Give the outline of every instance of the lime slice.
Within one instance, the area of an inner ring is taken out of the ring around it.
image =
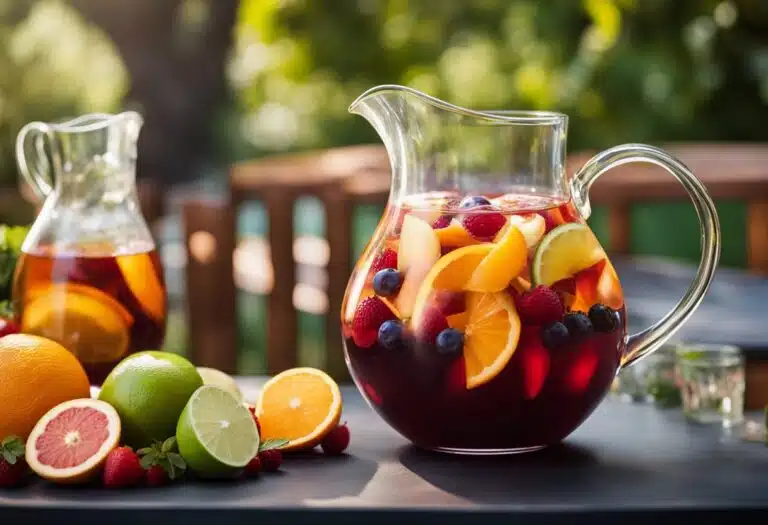
[[[258,451],[259,443],[259,435],[252,415],[244,405],[228,392],[216,386],[206,385],[197,389],[190,398],[179,419],[176,434],[179,451],[191,469],[200,475],[206,477],[230,477],[248,464]]]
[[[231,376],[217,369],[206,367],[197,367],[198,372],[202,378],[205,385],[211,385],[220,387],[233,395],[237,399],[242,402],[243,398],[243,395],[236,382]]]
[[[605,254],[596,237],[589,227],[581,223],[567,223],[559,226],[550,231],[540,242],[533,259],[531,271],[534,285],[544,285],[549,286],[563,279],[568,278],[606,258]]]

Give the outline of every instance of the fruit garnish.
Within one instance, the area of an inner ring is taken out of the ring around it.
[[[180,416],[176,430],[176,438],[179,451],[189,468],[204,477],[228,477],[245,467],[258,452],[260,438],[253,418],[247,408],[229,393],[218,387],[207,385],[199,388],[193,393]]]
[[[164,322],[166,315],[166,295],[160,270],[154,263],[151,257],[147,253],[116,257],[117,263],[127,286],[145,313],[157,322]]]
[[[467,246],[480,243],[480,241],[473,238],[460,222],[456,219],[452,219],[448,225],[440,229],[435,230],[438,236],[440,244],[444,248],[454,248]]]
[[[398,259],[397,252],[390,248],[386,248],[375,257],[372,263],[370,271],[374,274],[381,270],[389,268],[394,269],[398,268]]]
[[[461,200],[459,205],[459,209],[469,209],[480,206],[489,206],[492,204],[490,200],[482,196],[467,196]]]
[[[350,443],[350,431],[346,424],[341,424],[335,428],[325,437],[321,443],[321,448],[326,455],[341,455]]]
[[[595,304],[590,309],[588,315],[596,332],[609,333],[614,331],[618,326],[619,322],[615,310],[608,306],[600,304]]]
[[[274,472],[278,471],[283,461],[282,451],[276,449],[269,449],[258,452],[258,457],[260,461],[261,467],[264,472]]]
[[[493,248],[474,270],[465,287],[468,291],[490,293],[499,292],[507,288],[511,280],[519,275],[526,262],[527,256],[527,246],[523,234],[514,226],[510,226],[503,237]]]
[[[148,486],[153,487],[159,487],[167,484],[171,479],[165,469],[159,465],[153,465],[146,471],[145,475],[145,479]]]
[[[550,286],[560,280],[568,278],[606,258],[605,253],[591,230],[586,225],[579,223],[569,223],[557,227],[543,237],[536,250],[531,266],[532,276],[534,283]]]
[[[246,465],[244,470],[247,475],[252,476],[258,475],[262,470],[262,465],[261,460],[258,454]]]
[[[185,358],[173,353],[156,351],[145,351],[131,355],[119,363],[106,378],[99,393],[99,399],[108,403],[116,409],[122,422],[123,432],[123,442],[137,448],[149,446],[155,441],[175,434],[177,422],[191,395],[203,384],[203,380],[194,366]]]
[[[436,219],[432,224],[432,228],[436,230],[438,229],[442,229],[447,227],[451,224],[452,220],[452,215],[442,215]]]
[[[24,459],[24,455],[25,449],[23,441],[17,436],[7,436],[0,443],[0,488],[8,488],[16,486],[20,484],[27,470],[27,465]]]
[[[459,313],[447,316],[446,319],[450,328],[453,328],[462,332],[464,331],[469,320],[469,312],[464,311],[464,312]]]
[[[593,377],[598,365],[599,359],[597,352],[592,348],[582,346],[581,350],[575,355],[574,360],[565,378],[565,383],[567,388],[576,393],[581,393],[588,387]]]
[[[56,483],[70,484],[88,481],[97,474],[111,452],[117,447],[121,434],[121,421],[115,409],[105,402],[89,398],[67,401],[56,406],[43,415],[33,428],[27,440],[25,452],[25,457],[29,466],[38,476]]]
[[[564,308],[560,297],[550,288],[546,286],[540,285],[527,292],[522,294],[517,298],[516,303],[519,315],[523,324],[528,325],[542,325],[561,320],[564,314]]]
[[[355,344],[361,348],[368,348],[374,345],[377,340],[379,328],[385,321],[396,319],[397,317],[390,307],[380,297],[369,297],[362,300],[356,310],[352,323],[352,337]]]
[[[565,324],[559,321],[556,321],[542,327],[540,334],[542,342],[547,349],[552,350],[556,350],[569,342],[569,334],[568,329]]]
[[[472,213],[466,214],[462,217],[461,222],[464,227],[469,233],[473,237],[478,240],[484,241],[488,241],[492,240],[507,222],[505,217],[500,212],[487,210],[479,213]]]
[[[506,292],[492,293],[481,293],[471,292],[466,295],[469,316],[464,335],[464,358],[467,390],[487,383],[502,371],[513,355],[517,347],[520,334],[521,324],[514,303]]]
[[[547,233],[559,226],[568,223],[563,217],[559,209],[560,208],[552,208],[538,213],[544,218],[545,222],[545,230]]]
[[[606,305],[614,309],[620,309],[624,303],[623,291],[617,274],[612,264],[607,260],[597,284],[597,300],[601,303]]]
[[[145,476],[145,470],[141,467],[138,455],[129,447],[120,447],[111,451],[107,456],[102,477],[104,486],[108,488],[124,488],[137,485]]]
[[[0,318],[0,337],[3,337],[7,335],[18,333],[20,332],[20,326],[12,319],[4,318]]]
[[[542,389],[549,372],[550,366],[550,356],[548,351],[544,347],[539,334],[539,330],[533,328],[523,329],[518,351],[523,373],[523,379],[524,395],[526,399],[533,399],[537,397]]]
[[[286,439],[290,441],[282,448],[287,451],[315,447],[338,423],[342,409],[342,401],[339,388],[335,381],[324,372],[314,368],[303,367],[287,370],[273,377],[264,385],[257,403],[256,413],[261,423],[263,439]]]
[[[129,329],[133,323],[133,317],[120,303],[111,296],[95,288],[77,284],[55,284],[45,288],[45,292],[36,294],[28,303],[23,310],[21,321],[21,332],[33,334],[57,341],[74,353],[82,362],[89,363],[117,361],[127,353],[130,340]]]
[[[395,269],[387,268],[378,271],[374,276],[373,283],[374,292],[381,297],[391,297],[397,294],[402,284],[402,274]]]
[[[583,340],[593,333],[594,330],[591,322],[588,316],[582,312],[578,311],[569,313],[563,318],[563,324],[567,327],[570,338],[574,341],[579,341]]]
[[[251,403],[244,403],[244,404],[251,414],[253,418],[257,428],[257,430],[260,436],[261,436],[261,428],[260,423],[257,416],[256,415],[255,410],[255,406],[250,404]]]
[[[464,342],[464,337],[463,333],[456,329],[452,328],[446,328],[439,333],[436,339],[436,344],[438,352],[444,355],[457,355],[461,353]]]
[[[575,275],[575,295],[570,308],[574,310],[588,311],[592,305],[599,303],[618,309],[623,306],[623,292],[615,270],[608,259],[604,259]]]
[[[229,375],[217,369],[206,367],[198,367],[196,368],[202,379],[204,384],[217,386],[229,392],[237,399],[241,401],[243,400],[243,395],[236,381]]]
[[[447,316],[466,311],[465,293],[445,290],[439,290],[434,293],[433,298],[434,304],[443,314]]]
[[[164,442],[157,441],[151,446],[140,449],[136,452],[141,457],[140,463],[143,469],[150,471],[156,467],[158,467],[167,475],[167,479],[174,480],[182,477],[187,468],[186,463],[182,457],[177,451],[177,442],[175,436],[167,438]],[[153,474],[154,482],[162,482],[162,477],[157,473]],[[148,471],[147,475],[148,481],[150,476]]]
[[[404,218],[400,241],[400,251],[398,255],[398,269],[404,277],[400,291],[395,301],[395,305],[400,314],[406,318],[410,317],[413,311],[416,297],[422,282],[430,270],[440,257],[441,250],[438,236],[428,223],[414,216],[408,215]]]
[[[518,228],[524,236],[526,244],[529,250],[534,249],[542,239],[546,231],[546,220],[540,215],[533,212],[528,214],[523,214],[511,215],[508,220],[508,224],[506,227],[514,226]],[[504,233],[503,229],[500,234]]]
[[[449,327],[446,317],[437,307],[429,307],[420,315],[418,324],[414,324],[416,337],[422,342],[428,344],[435,344],[438,336],[443,330]]]
[[[381,346],[388,349],[396,349],[402,343],[404,330],[402,323],[398,320],[388,320],[381,325],[378,331],[378,341]]]
[[[0,339],[0,436],[4,437],[14,435],[26,440],[38,420],[48,411],[63,402],[74,399],[90,397],[90,386],[88,378],[82,366],[72,353],[55,341],[28,334],[11,334]]]

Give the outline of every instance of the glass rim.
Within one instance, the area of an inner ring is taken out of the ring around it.
[[[679,344],[675,350],[676,357],[683,364],[695,365],[698,364],[709,364],[730,365],[739,364],[744,362],[744,356],[740,348],[734,345],[726,344],[701,343],[701,344]]]

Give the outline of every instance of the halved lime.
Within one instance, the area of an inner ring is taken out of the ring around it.
[[[594,234],[587,225],[580,223],[567,223],[559,226],[550,231],[540,242],[533,259],[531,268],[533,284],[550,286],[558,281],[574,276],[579,272],[592,266],[606,257],[605,253]]]
[[[230,393],[216,386],[206,385],[197,389],[190,398],[179,419],[176,434],[179,451],[191,469],[205,477],[229,477],[247,465],[258,452],[259,436],[253,417],[247,408]]]
[[[210,385],[217,386],[231,393],[237,399],[241,401],[243,400],[243,395],[236,382],[231,376],[217,369],[206,367],[197,367],[198,372],[202,378],[205,385]]]

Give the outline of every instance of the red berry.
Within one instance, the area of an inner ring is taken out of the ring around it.
[[[389,307],[377,297],[368,297],[359,304],[356,310],[352,323],[353,340],[356,345],[361,348],[368,348],[374,345],[377,340],[379,328],[384,321],[397,319]]]
[[[540,394],[550,370],[550,354],[544,346],[540,338],[539,330],[529,328],[523,330],[518,348],[520,352],[521,368],[524,375],[523,379],[524,395],[526,399],[534,399]]]
[[[432,229],[440,229],[445,228],[449,226],[452,220],[452,216],[448,215],[442,215],[436,219],[432,224]]]
[[[340,455],[348,447],[350,440],[350,432],[345,423],[336,427],[327,434],[321,442],[321,446],[324,453],[328,455]]]
[[[521,295],[517,300],[517,309],[523,324],[534,325],[542,325],[561,320],[564,314],[564,308],[561,300],[557,293],[547,286],[539,285],[526,293]]]
[[[163,467],[159,465],[153,465],[150,469],[146,471],[146,484],[152,487],[157,487],[162,486],[168,483],[169,479],[168,475]]]
[[[246,465],[245,470],[245,474],[252,476],[258,475],[262,470],[262,463],[258,454]]]
[[[270,449],[259,452],[258,457],[260,461],[263,472],[276,472],[280,467],[283,460],[282,453],[277,449]]]
[[[16,436],[8,436],[0,442],[0,487],[5,488],[13,487],[20,484],[26,472],[27,466],[23,458],[24,450],[24,444],[22,440]]]
[[[419,340],[428,344],[435,344],[438,334],[443,330],[449,328],[449,327],[446,317],[438,308],[430,307],[424,313],[420,326],[417,327],[416,334]]]
[[[103,474],[103,482],[106,487],[111,488],[121,488],[135,485],[144,478],[144,469],[141,467],[139,457],[130,447],[118,447],[108,454],[106,461]]]
[[[17,322],[12,319],[0,319],[0,337],[7,336],[5,335],[15,334],[20,332],[20,327]]]
[[[480,213],[472,213],[464,215],[462,219],[462,223],[465,229],[474,237],[479,240],[490,240],[499,232],[506,223],[506,218],[500,212],[482,212]]]
[[[249,405],[247,407],[253,418],[257,428],[259,435],[261,435],[261,429],[259,420],[255,413],[255,406]]]
[[[397,269],[398,259],[397,252],[387,247],[374,258],[371,268],[371,273],[374,274],[383,269]]]

